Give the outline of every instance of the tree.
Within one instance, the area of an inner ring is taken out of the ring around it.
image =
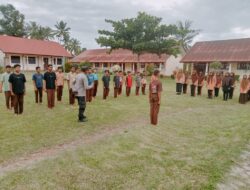
[[[108,47],[112,50],[121,48],[130,50],[135,53],[139,56],[141,54],[145,52],[155,53],[159,55],[164,53],[176,56],[179,52],[179,46],[177,40],[171,36],[176,32],[176,27],[173,25],[167,25],[161,24],[162,19],[154,16],[149,15],[143,12],[139,12],[136,18],[124,19],[118,21],[108,20],[104,20],[112,25],[113,29],[112,31],[104,30],[99,30],[98,32],[100,36],[96,39],[97,43],[104,47]]]
[[[63,44],[64,46],[70,39],[70,30],[71,28],[67,26],[67,23],[63,21],[60,21],[56,23],[55,27],[56,29],[55,34],[58,39],[59,43]]]
[[[45,40],[53,40],[54,38],[54,31],[49,27],[43,27],[35,22],[30,22],[26,27],[27,38],[28,37],[32,39]]]
[[[222,66],[222,63],[218,61],[216,61],[212,62],[209,66],[209,68],[212,70],[216,70],[214,71],[218,70],[221,70]]]
[[[0,5],[0,34],[5,34],[11,36],[23,37],[25,34],[25,16],[22,14],[17,10],[16,10],[14,6],[10,4],[6,4],[8,5]],[[1,17],[2,14],[2,19]]]
[[[186,53],[190,49],[190,45],[192,42],[195,36],[197,36],[199,34],[200,30],[191,29],[192,23],[192,21],[188,20],[184,21],[186,22],[179,21],[177,24],[177,38],[179,41],[180,45]]]
[[[66,42],[65,47],[72,55],[78,55],[80,54],[82,50],[80,41],[74,38],[72,38]]]

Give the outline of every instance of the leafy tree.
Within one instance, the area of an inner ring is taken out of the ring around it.
[[[22,14],[17,10],[16,10],[14,6],[10,4],[6,4],[8,5],[0,5],[0,34],[5,34],[11,36],[23,37],[25,34],[25,16]]]
[[[213,61],[215,62],[212,62],[209,66],[210,69],[215,70],[220,70],[222,67],[222,63],[218,61]]]
[[[154,16],[149,15],[143,12],[139,12],[136,18],[124,19],[118,21],[108,20],[104,20],[112,25],[113,29],[112,31],[104,30],[100,30],[97,32],[101,35],[96,39],[97,43],[103,47],[107,47],[111,48],[111,52],[114,49],[120,49],[118,48],[128,49],[139,55],[145,52],[155,53],[159,55],[166,53],[172,55],[177,55],[179,52],[179,46],[177,40],[171,36],[176,32],[176,27],[173,25],[167,25],[161,24],[162,19]]]
[[[27,37],[32,38],[30,39],[47,40],[53,40],[54,38],[54,31],[49,27],[43,27],[39,25],[35,22],[31,22],[27,25],[26,29],[27,33]]]
[[[70,30],[71,28],[67,26],[67,23],[63,21],[60,21],[56,23],[55,27],[56,29],[55,34],[58,39],[58,40],[60,43],[65,45],[70,39]]]
[[[74,38],[71,38],[70,41],[69,39],[65,45],[66,49],[73,55],[78,55],[80,54],[82,50],[80,41]]]
[[[192,21],[188,20],[184,21],[186,22],[179,21],[177,24],[177,38],[179,41],[180,45],[186,53],[190,49],[190,45],[192,42],[195,36],[197,36],[199,34],[200,30],[191,29],[192,23]]]

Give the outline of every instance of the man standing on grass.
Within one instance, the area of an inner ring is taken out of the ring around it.
[[[11,94],[9,83],[9,78],[11,74],[11,67],[12,66],[8,65],[4,68],[6,69],[5,73],[2,74],[0,82],[0,93],[4,92],[5,96],[6,104],[7,109],[11,110],[14,105],[13,102],[14,104],[14,98]]]
[[[131,92],[132,85],[133,81],[133,79],[131,75],[131,73],[132,72],[128,71],[128,76],[127,74],[125,85],[126,83],[126,96],[129,97]]]
[[[86,116],[84,114],[86,107],[86,90],[87,90],[93,87],[88,85],[88,80],[86,74],[89,70],[88,67],[84,67],[81,69],[81,73],[79,73],[76,77],[75,83],[74,86],[74,91],[76,95],[76,97],[78,101],[79,108],[78,119],[79,122],[86,122],[87,120]]]
[[[89,68],[87,72],[88,85],[93,87],[88,89],[87,90],[87,100],[85,101],[89,102],[92,102],[93,95],[94,81],[94,76],[91,69]]]
[[[77,74],[76,73],[76,68],[77,67],[73,66],[72,65],[71,70],[67,75],[67,82],[69,94],[69,103],[70,105],[74,105],[75,103],[75,96],[72,89],[73,85],[74,82]]]
[[[56,74],[56,81],[57,97],[57,101],[60,102],[62,101],[63,90],[64,84],[64,76],[63,69],[62,67],[58,67],[58,72]]]
[[[93,69],[93,73],[92,73],[94,80],[93,94],[93,98],[95,98],[97,94],[98,86],[98,75],[96,69]]]
[[[141,79],[140,72],[137,72],[135,79],[136,87],[136,96],[139,96],[139,93],[141,85]]]
[[[103,97],[104,101],[108,96],[109,94],[109,90],[110,78],[109,70],[105,70],[104,76],[102,77],[103,85]]]
[[[115,75],[113,79],[114,89],[114,98],[117,98],[118,92],[120,88],[120,80],[119,71],[118,73],[116,70]]]
[[[34,87],[35,95],[35,101],[38,105],[39,102],[40,104],[42,103],[43,91],[43,74],[41,74],[41,72],[40,67],[36,67],[36,72],[32,77]]]
[[[53,73],[53,68],[51,64],[48,65],[48,69],[47,71],[44,75],[44,84],[43,86],[44,90],[47,94],[48,108],[51,109],[55,106],[55,97],[56,81],[56,75],[54,71]]]
[[[11,74],[9,78],[10,88],[10,90],[13,97],[14,95],[14,112],[16,115],[24,113],[23,112],[23,107],[25,91],[25,86],[26,80],[25,75],[21,73],[21,66],[18,64],[17,63],[14,67],[14,73]]]

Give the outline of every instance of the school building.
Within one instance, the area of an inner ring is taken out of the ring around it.
[[[20,64],[23,70],[30,71],[35,70],[36,67],[39,66],[43,69],[46,69],[48,64],[52,64],[54,68],[56,68],[63,65],[66,60],[72,57],[63,46],[56,42],[39,40],[35,40],[31,39],[15,37],[10,36],[0,35],[0,65],[3,66],[9,65],[13,66],[16,64]]]
[[[154,65],[154,67],[160,70],[162,74],[168,76],[172,75],[173,71],[179,68],[183,68],[183,64],[180,61],[182,57],[180,55],[176,57],[164,54],[160,56],[156,55],[158,54],[146,53],[142,54],[139,56],[131,51],[124,49],[119,49],[111,51],[111,53],[109,49],[94,49],[90,50],[86,50],[79,55],[70,60],[70,63],[76,63],[89,62],[93,64],[93,68],[95,68],[98,70],[112,69],[115,65],[119,65],[122,71],[130,71],[135,72],[139,71],[141,72],[145,70],[148,65]]]
[[[194,70],[201,71],[206,74],[210,71],[209,65],[214,62],[217,61],[222,63],[222,68],[220,69],[224,72],[233,72],[237,75],[241,76],[245,74],[250,74],[250,37],[245,39],[233,39],[229,40],[211,41],[197,42],[183,58],[180,62],[184,63],[184,68],[191,70],[196,69]]]

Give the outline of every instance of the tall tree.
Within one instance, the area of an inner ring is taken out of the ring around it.
[[[10,4],[6,4],[8,5],[0,5],[0,34],[4,34],[12,36],[23,37],[25,34],[25,16],[22,14],[17,10],[16,10],[14,6]]]
[[[173,25],[169,25],[161,24],[162,19],[154,16],[149,15],[143,12],[139,12],[136,18],[124,19],[117,21],[109,20],[105,20],[106,22],[111,24],[113,28],[113,31],[104,30],[100,30],[97,32],[101,35],[96,40],[98,44],[99,44],[103,47],[108,47],[112,49],[110,50],[121,48],[130,50],[139,55],[145,52],[155,53],[159,55],[166,53],[172,55],[177,55],[179,52],[179,46],[177,40],[171,36],[176,32],[176,27]]]
[[[200,32],[200,30],[196,30],[191,28],[192,26],[192,21],[188,20],[184,21],[186,22],[179,21],[177,24],[177,39],[179,40],[180,44],[180,45],[186,53],[190,48],[190,46],[195,36],[197,36]]]
[[[80,54],[82,50],[80,41],[74,38],[71,38],[67,43],[65,46],[66,49],[73,55],[78,55]]]
[[[49,27],[44,27],[40,25],[35,22],[29,22],[31,23],[27,24],[26,29],[27,37],[32,39],[45,40],[53,40],[54,38],[54,31]]]
[[[67,26],[67,23],[63,21],[60,21],[56,23],[55,28],[56,26],[55,34],[59,42],[59,43],[64,44],[66,44],[69,39],[70,41],[70,30],[71,28]]]

